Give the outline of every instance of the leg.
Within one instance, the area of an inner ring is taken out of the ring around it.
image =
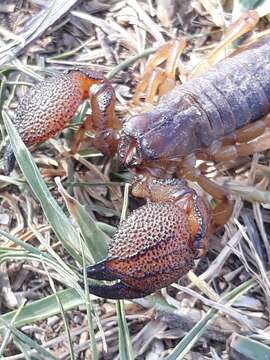
[[[264,151],[270,148],[270,144],[269,142],[270,138],[270,134],[269,130],[270,126],[270,113],[263,118],[240,129],[236,131],[236,142],[237,142],[236,146],[237,156],[245,156],[253,154],[256,152]]]
[[[251,155],[257,152],[261,152],[266,150],[270,148],[270,131],[268,131],[263,134],[252,141],[246,144],[242,144],[236,145],[238,155],[240,156],[244,156]]]
[[[87,116],[83,123],[80,127],[76,132],[72,140],[71,149],[71,154],[76,154],[81,142],[83,141],[85,134],[88,131],[93,130],[92,120],[92,116],[90,115],[91,116]]]
[[[257,152],[261,152],[266,150],[270,148],[270,132],[268,131],[253,140],[246,143],[231,145],[225,145],[220,148],[216,153],[211,155],[209,158],[216,162],[226,162],[237,159],[238,157],[251,155]]]
[[[155,101],[155,97],[158,91],[158,89],[165,77],[165,73],[163,69],[159,68],[153,70],[149,77],[149,80],[148,85],[146,91],[146,95],[145,102],[153,104]]]
[[[187,40],[183,39],[182,40],[178,40],[174,41],[170,50],[165,69],[165,80],[160,86],[159,93],[161,96],[163,95],[174,88],[175,86],[176,80],[175,82],[176,74],[177,64],[181,55],[183,52],[186,46],[186,41]]]
[[[134,104],[138,104],[140,102],[140,98],[142,94],[146,89],[149,83],[152,71],[156,68],[163,62],[166,60],[168,52],[170,51],[171,46],[171,42],[167,42],[159,48],[155,54],[151,57],[146,66],[144,71],[143,78],[138,84],[135,90],[135,92],[133,98],[133,102]]]
[[[270,127],[270,115],[269,115],[236,131],[234,139],[237,143],[232,145],[231,141],[229,145],[223,145],[213,153],[207,152],[202,153],[202,158],[205,160],[211,160],[217,162],[228,162],[236,159],[239,157],[249,155],[266,150],[270,148],[270,131],[266,129]],[[213,217],[215,222],[214,228],[222,225],[222,223],[226,223],[230,216],[232,211],[232,206],[228,199],[225,189],[218,185],[212,182],[206,177],[200,174],[196,174],[194,170],[188,169],[187,168],[185,176],[191,180],[197,181],[200,186],[217,200],[217,205],[214,211]]]
[[[203,61],[196,66],[191,73],[191,77],[197,76],[204,72],[210,66],[214,64],[219,61],[227,47],[229,46],[236,40],[241,36],[254,29],[260,18],[256,11],[248,11],[240,16],[238,20],[231,24],[224,35],[223,41],[222,39],[213,51],[209,55],[206,60]]]
[[[206,176],[200,175],[197,179],[198,184],[207,192],[212,195],[216,202],[216,206],[213,210],[213,218],[211,226],[211,231],[214,232],[225,225],[229,220],[232,214],[233,208],[233,203],[229,200],[228,195],[226,189],[210,180]]]
[[[253,123],[247,125],[243,127],[243,128],[236,131],[235,141],[238,143],[242,143],[247,142],[256,138],[264,133],[268,125],[267,123],[270,118],[270,116],[268,116],[263,119],[257,121]]]
[[[242,128],[238,130],[233,134],[216,143],[215,147],[210,148],[204,151],[199,152],[196,154],[198,159],[204,160],[208,160],[216,162],[226,162],[234,160],[241,156],[246,156],[251,154],[269,149],[269,131],[266,129],[270,127],[270,114],[257,121],[247,125]]]
[[[270,115],[268,115],[259,120],[245,126],[241,129],[237,130],[234,137],[234,142],[228,143],[226,138],[224,144],[213,153],[209,152],[205,155],[208,159],[218,162],[224,162],[237,159],[237,157],[250,155],[256,152],[260,152],[266,150],[270,148],[269,141],[270,137],[270,133],[268,128],[270,127]]]
[[[168,42],[161,46],[158,50],[152,57],[149,61],[146,67],[144,73],[143,78],[137,85],[133,99],[134,104],[138,104],[141,96],[144,91],[151,94],[150,101],[154,98],[153,92],[159,88],[161,95],[168,91],[172,89],[175,85],[175,74],[177,66],[177,62],[186,45],[186,39],[182,39],[180,40],[173,40]],[[166,60],[166,66],[164,71],[160,69],[157,74],[157,78],[153,77],[152,74],[154,70],[157,70],[157,67],[163,63]],[[152,81],[155,82],[152,90]],[[162,77],[160,74],[161,71],[164,75]]]
[[[88,116],[76,134],[71,148],[71,153],[76,153],[80,143],[83,139],[86,131],[92,130],[96,133],[93,142],[94,146],[103,153],[110,156],[116,153],[118,141],[116,133],[120,128],[120,124],[116,118],[114,109],[115,105],[115,93],[113,88],[109,82],[105,82],[103,83],[94,85],[89,90],[89,94],[91,105],[92,115]]]
[[[208,179],[206,176],[202,175],[198,169],[190,168],[182,168],[179,173],[181,178],[181,175],[191,181],[197,182],[203,190],[210,194],[216,201],[216,205],[212,212],[211,232],[213,233],[223,226],[227,223],[233,211],[233,207],[231,202],[228,197],[228,194],[225,188]]]

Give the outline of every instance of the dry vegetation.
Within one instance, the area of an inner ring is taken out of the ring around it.
[[[214,168],[210,174],[216,181],[226,184],[235,200],[234,216],[224,229],[211,238],[208,254],[186,278],[158,294],[132,302],[124,301],[125,322],[123,318],[123,304],[96,298],[87,308],[83,294],[71,289],[63,291],[66,287],[74,287],[78,277],[76,270],[82,257],[77,257],[81,246],[72,239],[76,253],[73,257],[67,242],[69,228],[58,228],[52,220],[56,210],[41,190],[44,185],[31,169],[31,159],[22,157],[19,161],[23,174],[18,165],[10,178],[0,174],[0,315],[0,358],[13,359],[96,359],[98,354],[101,359],[117,359],[120,350],[120,359],[198,359],[270,359],[270,336],[269,317],[270,295],[269,268],[270,256],[269,233],[270,226],[269,155],[268,151],[238,162],[233,169],[227,170]],[[117,93],[117,114],[122,119],[136,110],[130,106],[130,100],[149,56],[159,45],[172,38],[186,36],[189,43],[180,61],[181,79],[212,49],[217,45],[230,21],[238,17],[245,6],[260,4],[260,14],[265,16],[270,10],[269,1],[210,1],[196,0],[118,1],[2,0],[0,6],[0,67],[1,85],[0,102],[3,112],[0,128],[2,136],[1,152],[7,141],[5,126],[7,112],[12,117],[19,99],[35,81],[74,66],[85,66],[110,74]],[[131,178],[129,172],[118,170],[117,159],[106,159],[90,146],[89,137],[84,141],[78,154],[72,157],[67,154],[73,134],[88,109],[83,105],[73,123],[58,137],[36,147],[31,153],[51,193],[61,207],[62,217],[71,214],[72,231],[78,234],[78,225],[89,249],[85,260],[90,259],[92,234],[98,221],[101,240],[113,233],[119,221],[123,205],[124,184]],[[264,16],[255,30],[257,34],[269,28],[268,18]],[[136,208],[140,201],[130,198],[129,209]],[[96,343],[90,340],[89,332],[96,333]],[[85,210],[96,221],[88,222]],[[104,249],[99,249],[98,255],[93,257],[97,260]],[[78,201],[74,206],[69,195]],[[129,348],[132,342],[133,356]],[[47,296],[56,293],[53,299]],[[56,261],[54,266],[50,256]]]

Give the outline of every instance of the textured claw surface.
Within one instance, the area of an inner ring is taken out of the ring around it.
[[[34,86],[23,98],[18,106],[14,122],[19,133],[26,145],[32,145],[43,141],[58,133],[74,115],[78,107],[84,96],[84,90],[81,84],[81,75],[76,71],[50,78]]]
[[[27,146],[33,145],[44,141],[57,134],[72,118],[77,110],[80,103],[86,95],[85,82],[82,81],[82,76],[80,72],[75,70],[65,74],[50,78],[34,86],[22,99],[17,108],[14,124],[22,139]],[[13,170],[15,163],[15,158],[11,146],[7,145],[4,155],[4,171],[7,176]]]
[[[126,220],[122,222],[110,245],[109,250],[108,258],[102,262],[102,276],[104,280],[119,279],[127,288],[127,297],[130,298],[130,289],[136,290],[137,297],[144,296],[164,287],[176,281],[190,270],[194,265],[194,260],[197,256],[197,250],[193,245],[196,237],[192,231],[188,213],[179,206],[171,202],[159,203],[151,202],[134,211]],[[99,274],[100,264],[90,266],[88,276],[96,279],[100,278]],[[105,297],[110,297],[109,286],[99,287],[99,295]],[[125,297],[123,288],[119,298]],[[95,288],[92,293],[97,293]]]
[[[78,132],[76,145],[72,150],[76,151],[77,147],[84,135],[85,129],[90,126],[94,128],[96,133],[96,137],[94,143],[99,150],[106,154],[114,154],[117,148],[118,138],[116,131],[119,127],[119,123],[114,114],[115,95],[114,90],[110,83],[100,73],[86,69],[73,69],[65,73],[48,79],[34,86],[22,99],[17,108],[14,123],[22,139],[27,146],[34,145],[46,140],[60,132],[73,117],[82,101],[87,98],[91,101],[92,115],[85,119],[91,124],[81,126]],[[7,148],[4,156],[5,162],[5,170],[6,174],[10,173],[14,166],[14,156],[11,156],[10,148]]]

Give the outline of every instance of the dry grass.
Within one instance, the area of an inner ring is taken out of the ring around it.
[[[183,1],[179,0],[139,1],[41,1],[2,1],[0,9],[0,68],[2,82],[0,100],[1,108],[13,115],[19,99],[35,81],[74,66],[85,66],[110,74],[117,93],[117,113],[120,120],[137,111],[130,106],[130,100],[150,54],[161,44],[170,39],[181,36],[187,36],[188,45],[180,61],[181,79],[220,42],[225,29],[232,19],[239,17],[242,1],[221,5],[221,1]],[[269,238],[269,173],[269,151],[240,161],[235,168],[227,170],[214,168],[210,175],[218,182],[226,185],[235,201],[234,215],[224,229],[211,238],[207,256],[198,263],[195,273],[191,272],[179,285],[173,285],[156,296],[125,303],[125,311],[135,359],[199,359],[236,359],[243,348],[239,347],[239,334],[265,345],[270,345],[269,324],[270,287],[269,276],[270,251]],[[57,255],[67,263],[75,263],[52,231],[52,227],[18,167],[11,177],[0,176],[0,228],[10,234],[10,239],[0,237],[0,313],[4,314],[23,305],[62,290],[61,276],[33,258],[24,256],[22,261],[11,261],[8,254],[21,249],[21,245],[14,242],[14,237],[41,250],[53,249]],[[74,132],[87,109],[83,105],[74,121],[57,139],[53,139],[33,149],[32,154],[49,189],[66,214],[67,193],[84,206],[107,234],[111,234],[119,221],[123,204],[123,184],[132,177],[127,171],[119,171],[116,159],[105,159],[85,140],[76,156],[66,156]],[[66,313],[48,315],[40,321],[29,320],[20,330],[28,336],[28,341],[16,334],[0,344],[6,359],[23,359],[35,352],[33,344],[28,342],[29,338],[49,351],[57,359],[77,358],[82,360],[95,358],[89,347],[90,341],[85,306],[74,303]],[[118,331],[126,327],[121,321],[121,308],[116,309],[115,302],[99,299],[92,303],[95,316],[93,327],[96,338],[97,351],[102,359],[113,359],[118,357]],[[269,30],[268,19],[264,16],[253,33]],[[269,0],[259,8],[261,16],[270,12]],[[2,151],[6,143],[6,131],[1,121]],[[64,189],[59,193],[55,180],[59,176]],[[130,208],[138,207],[139,201],[131,198]],[[65,335],[65,326],[69,328],[70,343]],[[178,350],[168,356],[182,338]],[[121,352],[121,359],[129,358],[129,353]],[[268,348],[263,348],[266,356],[270,356]],[[260,359],[260,352],[254,358]]]

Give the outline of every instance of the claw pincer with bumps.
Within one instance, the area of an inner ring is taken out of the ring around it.
[[[22,139],[27,146],[35,145],[44,141],[52,137],[61,131],[70,121],[74,116],[79,106],[83,100],[90,97],[91,106],[94,114],[89,120],[93,129],[96,133],[95,146],[105,153],[115,153],[117,148],[116,136],[113,129],[119,129],[119,124],[114,115],[114,90],[108,80],[100,73],[86,69],[73,69],[45,80],[34,86],[30,90],[22,99],[17,108],[14,123]],[[8,145],[4,155],[4,170],[7,175],[12,171],[15,163],[15,158],[10,145]],[[95,84],[101,85],[100,88],[94,89]],[[92,87],[96,92],[91,92]]]
[[[109,246],[109,253],[107,259],[89,267],[87,271],[88,278],[111,281],[118,279],[118,283],[111,285],[89,285],[90,293],[106,298],[117,299],[131,299],[146,296],[176,281],[193,268],[195,259],[203,255],[207,248],[210,219],[210,212],[201,198],[195,191],[187,186],[185,182],[178,180],[149,180],[137,183],[137,191],[143,187],[144,194],[149,200],[147,204],[134,211],[127,219],[121,223]]]

